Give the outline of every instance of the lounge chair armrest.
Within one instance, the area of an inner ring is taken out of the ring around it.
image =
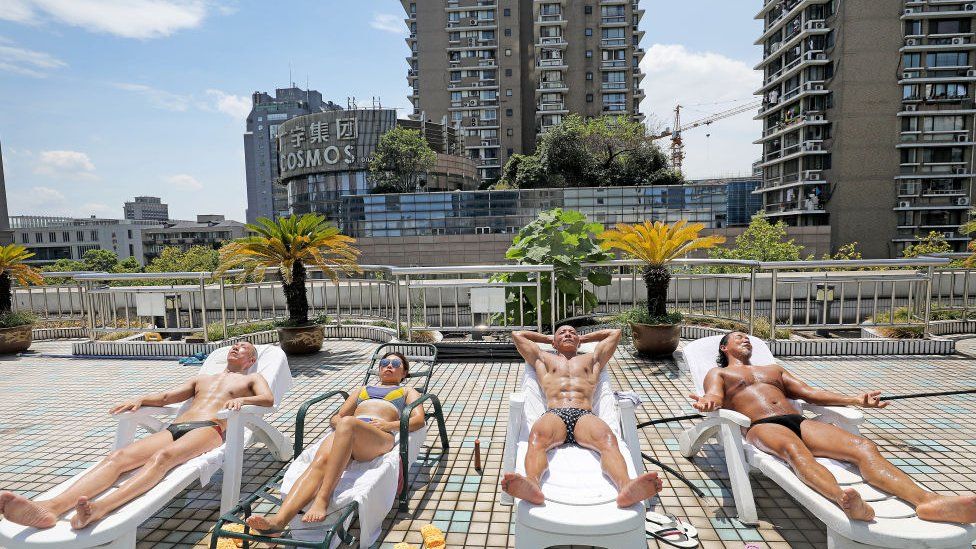
[[[720,409],[714,412],[707,412],[703,414],[706,417],[717,417],[723,420],[727,421],[744,428],[749,428],[752,423],[748,417],[741,413],[727,409]]]
[[[434,410],[430,412],[425,412],[425,420],[436,415],[442,415],[442,410],[440,402],[437,396],[431,393],[425,393],[409,404],[406,405],[401,413],[400,422],[400,444],[405,447],[409,446],[408,439],[410,431],[409,426],[410,418],[415,408],[421,405],[426,401],[430,401],[433,405]]]
[[[294,446],[294,458],[298,457],[304,449],[304,432],[305,420],[309,410],[312,406],[329,399],[339,396],[343,401],[347,399],[349,395],[346,391],[334,390],[322,394],[306,401],[301,405],[296,415],[296,422]]]
[[[515,472],[516,468],[517,450],[519,435],[524,419],[525,400],[526,396],[524,392],[512,392],[509,399],[509,414],[502,464],[502,474]],[[500,501],[501,505],[514,505],[514,498],[510,495],[503,492]]]
[[[118,421],[131,420],[139,420],[143,418],[152,418],[158,416],[176,416],[181,405],[179,404],[172,404],[161,407],[152,407],[148,406],[142,407],[134,411],[129,411],[117,414],[112,414]]]
[[[855,408],[836,406],[822,406],[808,403],[802,401],[798,401],[803,409],[810,412],[821,416],[829,422],[834,422],[851,425],[860,425],[865,419],[863,412]]]
[[[268,407],[249,405],[241,406],[241,409],[237,411],[227,409],[219,410],[215,416],[219,419],[229,419],[234,413],[238,413],[242,415],[246,414],[257,415],[264,415],[276,412],[279,409],[275,406]]]

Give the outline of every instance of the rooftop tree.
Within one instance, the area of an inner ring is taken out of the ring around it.
[[[417,190],[422,179],[434,166],[436,159],[436,154],[418,130],[414,130],[396,126],[381,137],[369,166],[370,177],[376,185],[374,192],[413,192]]]

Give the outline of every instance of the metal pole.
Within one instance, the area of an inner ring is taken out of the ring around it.
[[[204,339],[205,343],[209,343],[208,322],[206,295],[206,278],[201,273],[200,277],[201,299],[201,316],[203,328]],[[192,317],[191,319],[191,326],[192,324]]]
[[[226,308],[225,287],[224,278],[222,275],[219,279],[220,301],[220,308],[223,339],[227,340],[227,325]]]
[[[551,323],[550,328],[551,330],[555,330],[556,319],[555,288],[555,274],[554,269],[550,273],[550,319]],[[540,278],[541,276],[541,270],[540,272]]]
[[[926,291],[925,300],[924,325],[924,330],[923,332],[925,336],[931,336],[929,329],[931,306],[931,285],[934,267],[930,265],[927,269]]]
[[[537,321],[537,331],[542,334],[542,306],[541,308],[542,300],[541,277],[541,272],[536,281],[537,299],[538,306],[536,311]],[[524,318],[523,320],[523,326],[524,324]],[[521,308],[521,302],[520,305]]]
[[[394,297],[394,310],[395,308],[394,320],[397,337],[399,337],[401,325],[400,304],[399,275],[393,275],[393,281],[392,285]]]
[[[750,336],[754,334],[755,310],[756,267],[752,266],[750,269],[750,301],[749,320],[748,327]]]
[[[412,341],[412,301],[410,291],[410,276],[406,274],[405,279],[406,298],[407,316],[407,342]]]
[[[777,285],[777,270],[773,269],[771,272],[771,298],[770,309],[771,307],[770,316],[770,341],[776,341],[776,313]]]

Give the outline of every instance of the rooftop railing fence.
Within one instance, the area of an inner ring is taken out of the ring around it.
[[[785,331],[858,330],[869,324],[892,328],[914,328],[927,335],[931,319],[976,319],[976,269],[948,266],[950,258],[926,257],[910,259],[836,261],[760,262],[735,260],[689,259],[674,261],[667,305],[695,322],[748,331],[774,340]],[[370,322],[395,329],[406,338],[418,330],[467,333],[499,332],[520,329],[538,330],[581,317],[610,317],[645,304],[647,298],[640,261],[623,260],[584,265],[579,289],[592,292],[596,299],[589,303],[545,284],[555,269],[550,265],[495,265],[444,267],[399,267],[364,265],[360,273],[340,276],[337,284],[313,269],[306,284],[311,319],[327,316],[329,322]],[[270,324],[288,319],[280,276],[271,270],[261,282],[239,280],[237,271],[215,277],[211,272],[171,273],[44,273],[53,284],[14,288],[14,309],[32,311],[44,322],[85,327],[93,340],[114,333],[202,334],[204,341],[227,338],[256,323]],[[585,276],[592,269],[609,275],[609,285],[594,286]],[[545,301],[555,306],[543,310],[548,319],[536,314],[534,304]],[[502,273],[510,273],[509,281],[499,281]]]

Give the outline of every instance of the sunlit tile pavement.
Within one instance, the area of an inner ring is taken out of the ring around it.
[[[128,361],[26,357],[0,359],[0,487],[34,496],[76,473],[110,449],[115,425],[105,410],[120,399],[161,389],[194,374],[197,368],[159,360]],[[391,512],[384,524],[383,549],[403,540],[420,545],[419,527],[432,522],[446,531],[449,547],[512,547],[511,508],[498,504],[498,479],[507,418],[506,396],[515,389],[523,368],[520,363],[488,363],[441,364],[430,388],[443,400],[452,450],[442,461],[424,466],[412,492],[409,513]],[[703,500],[677,480],[666,475],[657,510],[686,518],[698,528],[703,547],[741,548],[751,542],[761,547],[821,548],[826,546],[824,527],[773,484],[760,476],[752,478],[761,522],[755,529],[736,522],[721,452],[712,444],[691,462],[678,455],[676,437],[690,423],[673,423],[643,430],[642,450],[678,470],[707,494]],[[976,395],[900,401],[883,411],[869,411],[864,433],[876,441],[888,458],[930,489],[947,493],[976,492]],[[976,387],[976,360],[959,357],[824,357],[785,360],[786,366],[803,378],[835,391],[852,392],[878,388],[891,395]],[[271,422],[291,434],[296,410],[303,400],[332,389],[348,389],[360,382],[374,344],[355,341],[329,341],[321,354],[290,360],[296,384]],[[686,398],[691,383],[672,361],[635,359],[623,348],[610,364],[615,386],[638,392],[646,401],[638,411],[638,421],[693,413]],[[206,488],[191,488],[139,528],[140,547],[157,548],[205,546],[217,515],[219,478]],[[255,490],[282,467],[262,447],[247,450],[243,494]],[[472,457],[474,438],[480,438],[485,473],[475,472]],[[37,343],[35,350],[59,355],[65,344]],[[320,432],[328,416],[322,412],[309,423],[313,433]],[[435,442],[432,429],[427,443]]]

